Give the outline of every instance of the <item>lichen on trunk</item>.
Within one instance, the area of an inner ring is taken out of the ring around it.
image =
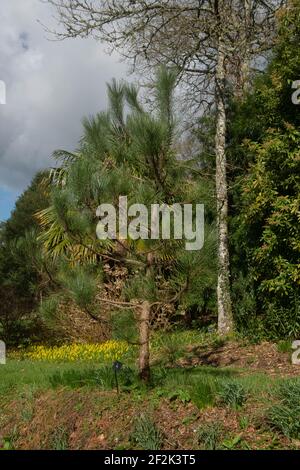
[[[226,120],[225,97],[225,52],[222,40],[221,38],[219,42],[218,59],[216,71],[216,133],[215,142],[216,164],[216,187],[217,209],[218,252],[218,276],[217,295],[218,317],[218,330],[221,335],[225,335],[231,332],[233,328],[232,311],[230,293],[230,277],[229,260],[228,237],[228,198],[226,169]]]

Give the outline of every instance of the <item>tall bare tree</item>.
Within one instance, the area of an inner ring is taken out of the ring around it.
[[[163,63],[167,65],[177,67],[183,84],[187,85],[191,104],[201,113],[206,105],[214,104],[216,113],[215,153],[216,157],[216,189],[218,228],[218,253],[219,267],[217,293],[218,299],[218,328],[220,334],[228,334],[233,328],[232,312],[230,294],[230,274],[228,240],[228,203],[226,169],[226,103],[227,85],[230,84],[235,88],[237,96],[241,96],[249,81],[252,66],[257,58],[262,58],[264,53],[271,48],[274,36],[276,12],[289,0],[114,0],[47,0],[56,8],[61,29],[54,32],[58,38],[83,37],[92,36],[111,45],[112,49],[116,49],[127,58],[132,60],[136,68],[146,67],[150,72],[155,65]]]

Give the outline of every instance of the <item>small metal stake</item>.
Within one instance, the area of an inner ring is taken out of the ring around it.
[[[121,362],[117,361],[116,360],[113,364],[113,366],[115,377],[117,393],[119,396],[119,388],[117,372],[121,370],[123,364]]]

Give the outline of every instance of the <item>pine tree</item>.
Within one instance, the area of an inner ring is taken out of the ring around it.
[[[132,86],[114,81],[108,86],[109,110],[83,121],[84,134],[76,154],[59,151],[54,154],[62,163],[52,174],[52,206],[39,214],[40,222],[44,228],[42,239],[47,250],[57,257],[65,260],[64,271],[61,282],[92,318],[102,321],[109,321],[95,309],[94,298],[111,307],[112,316],[117,309],[119,317],[130,314],[135,318],[139,337],[137,342],[140,348],[139,369],[141,378],[146,381],[150,378],[149,345],[151,317],[156,309],[168,309],[173,313],[202,303],[204,289],[212,289],[215,281],[215,266],[213,261],[215,252],[214,227],[207,227],[205,249],[198,251],[186,251],[183,240],[160,240],[124,238],[100,240],[96,237],[96,209],[101,202],[118,205],[119,196],[128,196],[128,204],[144,204],[165,203],[171,205],[175,203],[199,203],[201,193],[206,192],[208,186],[202,187],[193,175],[198,166],[192,163],[187,167],[185,162],[177,158],[177,138],[174,102],[174,93],[177,75],[174,71],[161,68],[158,73],[155,87],[153,92],[155,108],[153,112],[147,111],[138,100],[138,91]],[[108,268],[117,266],[126,269],[126,281],[119,295],[113,297],[108,295],[105,286]]]

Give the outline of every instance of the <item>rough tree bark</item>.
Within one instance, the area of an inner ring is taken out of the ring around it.
[[[149,383],[150,377],[150,351],[149,347],[150,335],[150,317],[151,307],[149,301],[144,301],[141,305],[140,309],[139,322],[139,341],[140,345],[139,356],[139,375],[142,380]]]
[[[249,40],[248,36],[251,29],[251,0],[244,0],[244,27],[241,34],[242,46],[243,48],[241,61],[240,65],[240,69],[239,80],[237,84],[237,91],[236,95],[239,100],[243,100],[248,89],[250,84],[250,70],[251,52],[249,44]]]
[[[233,324],[230,291],[230,275],[229,260],[228,237],[228,198],[226,168],[226,120],[225,97],[225,53],[222,38],[220,38],[219,43],[216,73],[216,133],[215,142],[216,164],[216,187],[217,209],[218,250],[218,276],[217,293],[218,315],[218,330],[221,335],[227,335],[233,328]]]

